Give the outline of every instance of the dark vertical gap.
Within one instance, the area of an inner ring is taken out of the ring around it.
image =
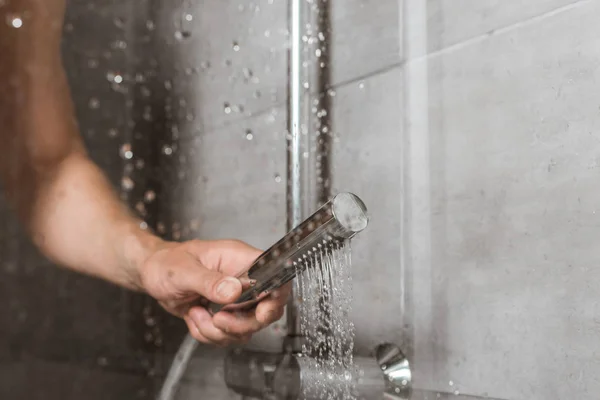
[[[172,239],[171,190],[169,185],[173,169],[171,158],[163,156],[163,146],[172,145],[173,119],[170,94],[165,82],[162,60],[169,59],[170,55],[164,52],[169,49],[161,42],[159,23],[159,11],[163,8],[161,0],[145,0],[142,7],[139,3],[132,9],[134,21],[132,40],[134,44],[133,59],[130,78],[132,82],[132,121],[131,146],[133,153],[131,173],[135,186],[128,199],[129,204],[137,215],[144,219],[148,229],[165,239]],[[131,318],[132,328],[132,345],[140,354],[150,380],[149,394],[154,395],[162,382],[165,339],[164,328],[170,318],[153,298],[145,295],[132,294],[131,312],[135,315]]]
[[[180,168],[178,155],[179,135],[179,104],[174,104],[173,84],[170,77],[176,57],[170,44],[162,35],[170,29],[162,26],[165,20],[165,2],[160,0],[145,0],[145,13],[139,13],[136,17],[134,36],[135,45],[134,66],[131,77],[134,81],[132,147],[134,156],[136,188],[129,203],[144,220],[152,231],[166,240],[181,240],[181,228],[175,205],[181,205],[177,175]],[[136,299],[131,310],[139,316],[133,319],[134,342],[144,356],[144,362],[152,379],[152,395],[156,394],[159,390],[170,363],[187,330],[181,320],[166,313],[156,301],[148,296],[135,295]],[[176,3],[166,10],[177,9]],[[166,153],[164,149],[172,149],[172,153]]]
[[[332,34],[331,23],[330,0],[319,0],[319,7],[320,11],[318,24],[319,26],[318,30],[323,36],[321,47],[321,57],[317,59],[320,69],[318,93],[320,99],[321,109],[327,111],[318,115],[319,134],[317,135],[316,152],[317,185],[316,192],[316,200],[319,207],[324,204],[331,198],[332,178],[332,134],[333,130],[332,113],[332,96],[330,96],[331,80],[331,65],[332,59],[331,52]]]

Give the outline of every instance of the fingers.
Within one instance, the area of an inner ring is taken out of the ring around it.
[[[192,241],[187,243],[189,251],[206,266],[226,272],[230,275],[236,275],[247,270],[250,265],[260,256],[261,251],[243,242],[235,240],[219,240],[215,241]]]
[[[196,293],[206,298],[211,301],[221,304],[226,304],[234,301],[242,294],[242,283],[236,278],[224,275],[223,273],[209,269],[200,264],[191,254],[183,253],[182,257],[188,258],[180,264],[183,268],[177,270],[173,268],[167,277],[177,292],[187,292]]]
[[[266,326],[256,319],[255,311],[250,311],[248,312],[220,312],[213,316],[213,322],[216,327],[228,333],[236,335],[248,335],[257,332]]]
[[[205,309],[198,307],[193,307],[184,318],[185,321],[192,336],[199,341],[204,343],[225,346],[236,343],[247,343],[250,338],[250,334],[243,334],[237,335],[232,333],[228,333],[218,328],[214,325],[211,317]]]
[[[256,319],[266,326],[278,320],[282,317],[285,306],[289,298],[291,290],[291,283],[289,283],[279,289],[271,293],[271,295],[259,303],[256,309]]]

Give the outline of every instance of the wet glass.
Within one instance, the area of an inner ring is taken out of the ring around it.
[[[340,326],[350,322],[354,333],[354,357],[375,362],[383,380],[397,372],[416,400],[443,399],[590,399],[597,398],[598,280],[596,237],[599,197],[595,188],[600,157],[598,64],[600,4],[589,0],[534,0],[526,2],[415,0],[302,0],[306,10],[319,9],[318,16],[307,13],[298,28],[302,52],[293,58],[292,0],[219,1],[69,0],[63,30],[62,52],[81,133],[92,159],[103,169],[125,203],[144,220],[142,227],[170,240],[237,238],[265,250],[335,193],[350,191],[358,195],[369,209],[370,226],[351,243],[351,304]],[[183,322],[166,314],[152,299],[56,268],[35,250],[0,191],[0,380],[0,397],[87,398],[155,398],[182,342],[193,350],[179,377],[176,399],[239,399],[227,385],[227,360],[247,363],[252,390],[266,396],[277,395],[261,380],[279,364],[289,326],[284,318],[256,335],[246,349],[257,351],[252,356],[183,341],[186,330]],[[0,22],[20,34],[27,32],[27,12],[7,14]],[[391,349],[398,363],[380,363],[381,349]],[[287,386],[278,393],[296,389],[289,379],[268,375]],[[290,107],[290,93],[295,84],[298,109]],[[300,73],[294,82],[289,75],[294,61]],[[294,175],[289,162],[293,150],[298,174]],[[303,283],[314,292],[313,285],[324,279]],[[1,11],[11,0],[0,0]]]

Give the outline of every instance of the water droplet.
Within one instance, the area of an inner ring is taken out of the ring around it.
[[[191,37],[191,33],[190,31],[182,30],[177,30],[174,35],[177,40],[181,41],[190,37]]]
[[[191,22],[193,19],[193,15],[189,13],[187,13],[184,15],[184,19],[189,22]]]
[[[146,210],[145,206],[143,202],[137,202],[135,206],[136,212],[137,210],[140,215],[144,215],[146,214]]]
[[[454,395],[458,395],[456,396],[460,395],[460,391],[459,390],[455,390],[454,393]]]
[[[261,93],[259,90],[256,90],[253,95],[256,99],[260,98],[262,94]]]
[[[250,80],[253,76],[253,71],[248,68],[243,68],[242,72],[243,72],[244,79],[247,81]]]
[[[164,155],[172,155],[173,151],[173,148],[167,145],[164,145],[162,150]]]
[[[276,174],[274,178],[276,183],[281,183],[282,179],[282,177],[278,174]]]
[[[98,365],[102,367],[106,367],[108,365],[108,361],[106,357],[99,357],[97,361]]]
[[[315,51],[315,55],[317,58],[321,57],[322,53],[321,49],[316,49]]]
[[[238,43],[234,41],[232,45],[233,51],[238,52],[240,49],[240,47]]]
[[[203,61],[200,63],[200,67],[204,70],[209,69],[210,67],[210,62],[206,61]]]
[[[123,82],[123,77],[119,74],[118,73],[108,72],[106,76],[106,77],[109,82],[113,82],[119,84]]]
[[[116,18],[115,18],[113,22],[116,27],[121,29],[125,26],[125,22],[123,18],[118,17]]]
[[[116,40],[116,41],[112,43],[111,47],[114,49],[118,49],[123,50],[127,48],[127,44],[125,41],[121,40]]]
[[[358,86],[360,90],[364,89],[365,85],[364,82],[361,81]]]
[[[266,37],[270,37],[271,35],[271,34],[270,30],[266,30],[264,33],[265,38]]]
[[[120,150],[120,154],[123,159],[129,160],[133,158],[133,153],[131,148],[131,144],[127,143],[122,145]]]
[[[454,384],[454,382],[453,381],[449,381],[449,386],[453,386]]]
[[[135,182],[134,184],[133,180],[129,177],[126,176],[122,178],[121,183],[121,187],[126,191],[131,191],[135,186]]]
[[[147,20],[146,22],[146,26],[147,30],[152,31],[155,29],[155,23],[151,20]]]
[[[100,101],[96,98],[91,98],[88,103],[89,108],[92,109],[98,109],[100,106]]]
[[[328,96],[333,97],[335,97],[336,93],[336,91],[335,90],[330,88],[330,89],[327,90],[327,92]]]
[[[14,28],[21,28],[23,25],[23,21],[20,17],[16,17],[16,16],[14,17],[9,17],[8,20],[9,25],[13,27]]]
[[[249,128],[247,131],[246,129],[246,134],[245,136],[247,140],[252,140],[254,136],[253,135],[252,131]]]
[[[112,138],[116,137],[118,135],[118,131],[116,129],[112,128],[108,130],[108,136]]]
[[[231,107],[229,103],[227,102],[225,102],[224,105],[224,110],[225,114],[230,114],[232,110],[231,111]]]
[[[144,200],[146,203],[150,203],[154,201],[156,197],[156,193],[152,190],[149,190],[145,192],[144,196]]]

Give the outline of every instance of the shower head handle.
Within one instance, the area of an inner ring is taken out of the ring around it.
[[[239,277],[244,282],[248,283],[239,299],[231,304],[225,305],[210,303],[205,304],[211,314],[221,311],[232,311],[250,309],[273,291],[281,287],[296,277],[297,273],[307,268],[312,255],[335,243],[342,243],[349,240],[367,227],[369,220],[366,207],[363,201],[354,194],[345,192],[338,194],[257,258],[248,271]]]

